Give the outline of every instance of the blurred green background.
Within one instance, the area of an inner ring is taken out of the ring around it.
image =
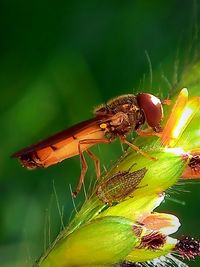
[[[10,154],[21,148],[37,141],[82,120],[90,118],[94,107],[117,95],[135,92],[139,90],[155,92],[160,92],[167,97],[167,83],[163,84],[162,74],[169,75],[171,80],[175,64],[175,56],[179,49],[179,55],[189,46],[192,38],[192,28],[195,24],[194,11],[198,13],[197,7],[190,1],[180,1],[175,0],[165,1],[154,0],[150,1],[91,1],[13,1],[1,0],[0,5],[0,87],[1,97],[0,114],[1,122],[0,191],[0,266],[7,267],[17,267],[30,266],[40,255],[49,241],[54,239],[60,228],[60,217],[53,188],[54,181],[60,207],[64,207],[63,221],[67,223],[74,210],[70,194],[69,183],[75,188],[80,172],[80,165],[78,156],[44,170],[28,171],[22,168],[16,160],[10,159]],[[192,192],[172,196],[181,201],[186,201],[186,206],[167,200],[160,209],[176,214],[182,222],[182,227],[176,235],[186,234],[199,237],[199,187],[194,184],[183,187]],[[118,142],[109,146],[102,145],[93,149],[107,168],[122,154],[121,147]],[[156,79],[153,79],[153,89],[148,80],[144,89],[142,83],[143,78],[148,76],[149,67],[145,51],[148,51],[154,69],[158,70]],[[86,187],[93,175],[93,164],[88,160],[90,167],[86,179]],[[82,191],[75,201],[78,207],[84,195]],[[199,266],[198,262],[193,262],[189,266]]]

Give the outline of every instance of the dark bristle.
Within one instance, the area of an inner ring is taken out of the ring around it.
[[[154,233],[151,233],[143,237],[142,236],[142,240],[141,243],[139,247],[142,248],[146,248],[151,250],[155,250],[159,249],[165,244],[166,240],[166,236],[162,234],[157,232],[152,232]]]
[[[194,239],[195,238],[187,237],[183,237],[176,245],[175,250],[184,258],[189,259],[187,260],[193,259],[198,256],[200,256],[200,243],[199,241]]]

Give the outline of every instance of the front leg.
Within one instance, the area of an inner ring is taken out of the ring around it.
[[[154,157],[152,157],[147,153],[142,150],[137,146],[131,143],[123,136],[124,137],[120,137],[120,140],[122,144],[126,144],[134,150],[136,151],[145,157],[151,160],[158,160]]]
[[[146,128],[148,129],[140,130],[142,129],[137,129],[136,131],[138,135],[143,137],[154,136],[161,137],[162,135],[162,130],[159,131],[161,132],[157,132],[155,131],[151,128]]]

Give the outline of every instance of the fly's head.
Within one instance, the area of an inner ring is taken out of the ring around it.
[[[137,101],[140,108],[144,113],[145,119],[147,123],[155,132],[159,132],[161,131],[161,127],[160,124],[163,118],[163,108],[160,99],[155,96],[151,94],[145,93],[140,93],[135,97],[137,97]]]

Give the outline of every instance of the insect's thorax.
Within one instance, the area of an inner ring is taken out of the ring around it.
[[[145,120],[145,117],[143,112],[138,105],[136,97],[133,95],[124,95],[126,96],[122,96],[110,101],[106,105],[102,106],[96,110],[95,111],[96,116],[100,117],[101,118],[102,116],[102,123],[100,127],[105,130],[106,135],[110,138],[114,138],[118,136],[122,136],[134,131],[144,124]]]

